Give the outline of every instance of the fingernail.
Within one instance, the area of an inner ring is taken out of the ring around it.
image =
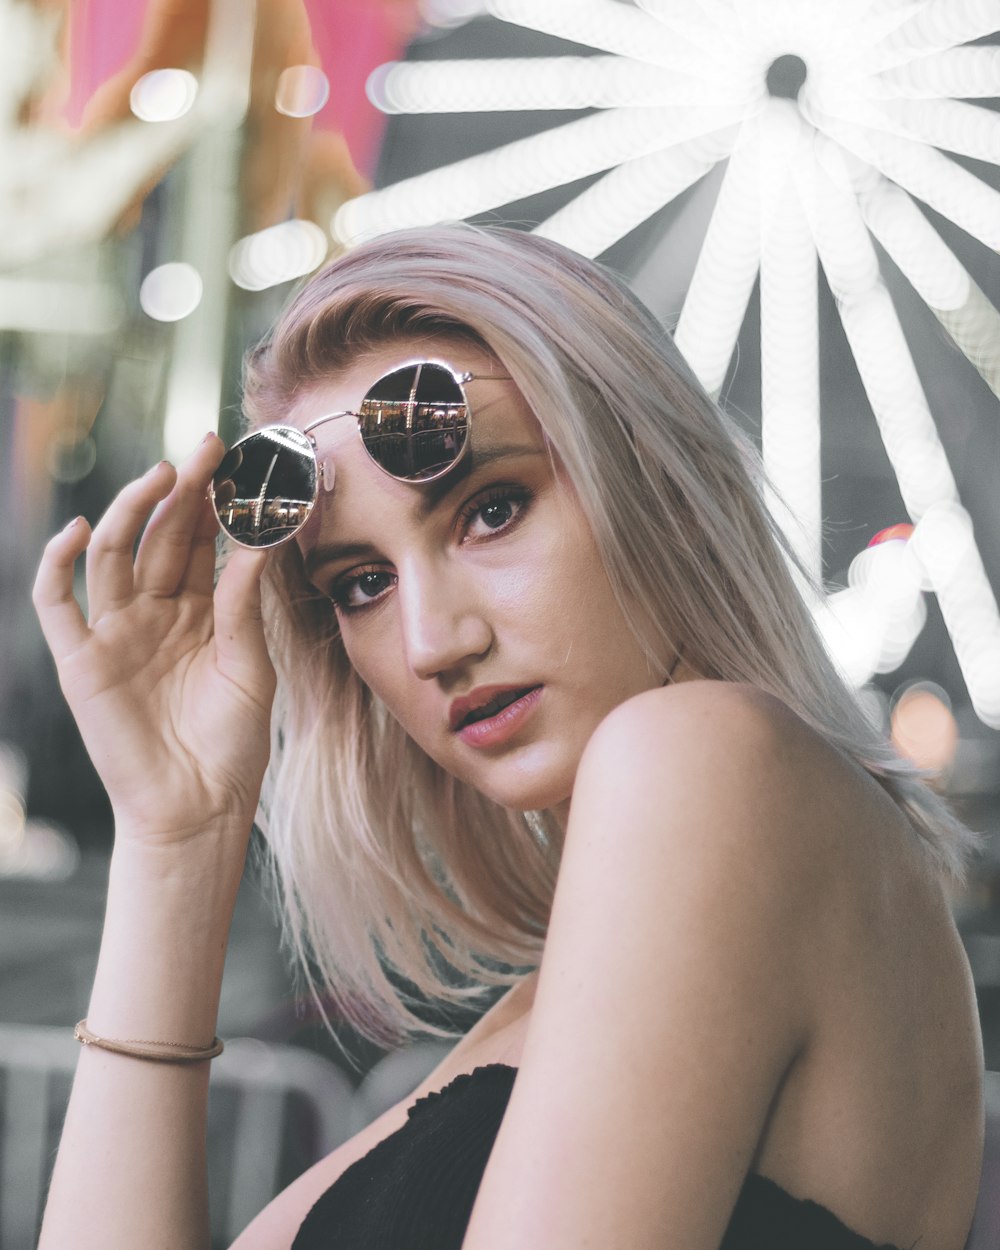
[[[81,516],[77,516],[68,522],[64,528],[64,532],[68,531],[79,525],[83,518]]]
[[[159,469],[165,465],[169,465],[170,462],[164,459],[153,466],[148,470],[144,476],[147,477],[153,476]]]
[[[202,445],[210,441],[219,437],[215,431],[210,431],[206,433],[202,440]]]

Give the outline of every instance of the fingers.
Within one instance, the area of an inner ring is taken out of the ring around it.
[[[201,502],[201,510],[197,518],[191,540],[190,557],[181,582],[181,589],[210,597],[214,591],[217,556],[217,541],[220,532],[218,522],[210,500],[206,497]]]
[[[173,595],[180,586],[211,596],[213,589],[216,527],[207,497],[208,485],[224,454],[224,445],[217,435],[210,433],[179,468],[173,490],[158,506],[143,535],[135,561],[135,587],[137,591],[160,595]]]
[[[267,560],[267,551],[234,550],[214,594],[217,524],[207,493],[209,482],[224,453],[223,443],[210,434],[178,471],[164,461],[121,491],[92,533],[83,521],[73,525],[52,540],[40,567],[35,599],[47,639],[57,654],[77,646],[91,635],[73,595],[73,563],[86,548],[91,627],[106,614],[127,605],[140,593],[169,597],[180,590],[215,598],[216,646],[220,661],[246,677],[250,671],[273,675],[267,653],[261,619],[260,577]],[[136,556],[132,554],[141,531],[142,537]]]
[[[92,532],[83,517],[78,517],[50,540],[44,550],[34,585],[32,597],[43,633],[54,658],[58,661],[85,643],[89,637],[89,630],[73,591],[75,562],[87,547]]]
[[[139,479],[130,483],[120,491],[94,530],[92,539],[87,551],[87,587],[91,622],[98,620],[107,612],[131,600],[134,593],[133,552],[135,541],[155,505],[169,494],[175,480],[176,470],[165,462],[161,462]]]

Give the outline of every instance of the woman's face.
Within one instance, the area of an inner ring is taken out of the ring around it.
[[[663,670],[654,673],[628,627],[608,583],[589,525],[563,472],[554,463],[538,423],[514,384],[487,353],[449,339],[398,343],[358,360],[350,369],[306,394],[290,416],[300,428],[331,411],[357,410],[366,391],[382,374],[417,358],[430,358],[478,376],[465,385],[472,415],[471,451],[449,475],[430,485],[405,484],[390,477],[368,458],[352,418],[327,422],[314,430],[318,457],[335,489],[320,491],[320,503],[298,540],[310,581],[333,602],[346,652],[359,674],[421,748],[444,768],[502,805],[517,809],[558,808],[569,799],[582,751],[600,720],[620,702],[663,681]]]

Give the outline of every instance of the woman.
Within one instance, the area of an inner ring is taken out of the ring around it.
[[[197,1247],[207,1244],[203,1147],[207,1078],[227,928],[265,769],[275,670],[280,688],[264,811],[291,935],[339,1006],[371,1037],[398,1038],[421,1026],[397,987],[401,978],[445,1004],[470,997],[455,981],[511,987],[416,1091],[296,1181],[238,1239],[239,1250],[349,1246],[486,1250],[791,1245],[961,1250],[972,1215],[982,1150],[981,1051],[970,974],[949,913],[945,883],[960,875],[970,836],[868,723],[824,654],[759,495],[753,456],[690,375],[662,330],[610,273],[534,235],[453,227],[399,233],[357,249],[307,283],[248,366],[246,401],[252,427],[274,427],[227,458],[211,434],[178,470],[162,464],[124,490],[92,533],[78,520],[48,545],[35,597],[67,696],[115,807],[116,831],[104,942],[77,1074],[41,1245]],[[224,525],[244,545],[282,540],[273,550],[234,549],[213,593],[214,528],[209,489]],[[72,598],[72,565],[86,548],[90,623]]]

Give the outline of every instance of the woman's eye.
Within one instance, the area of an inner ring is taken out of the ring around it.
[[[386,570],[372,569],[358,572],[339,579],[330,589],[329,596],[338,609],[347,612],[366,607],[378,600],[395,583],[396,575]]]
[[[503,531],[521,518],[528,501],[525,493],[507,490],[493,494],[486,498],[475,501],[465,510],[465,536],[476,539]]]

